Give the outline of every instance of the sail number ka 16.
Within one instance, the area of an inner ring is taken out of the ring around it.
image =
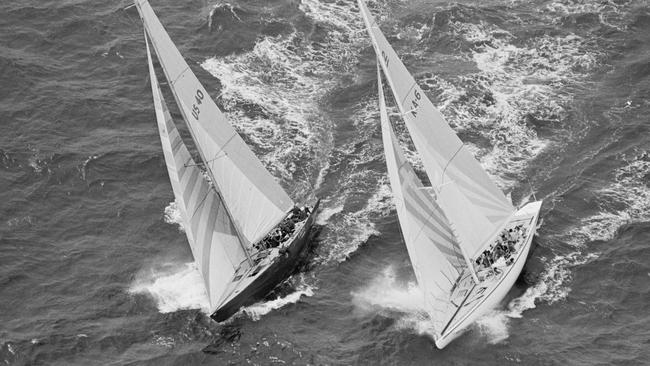
[[[192,109],[191,113],[193,117],[197,120],[199,119],[199,115],[200,111],[198,105],[202,104],[202,100],[204,99],[204,95],[202,91],[198,89],[197,90],[195,96],[195,100],[196,102],[192,104]]]

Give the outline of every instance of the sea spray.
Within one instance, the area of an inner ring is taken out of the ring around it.
[[[373,280],[365,287],[352,293],[352,301],[357,312],[362,315],[366,315],[374,313],[392,317],[396,320],[394,325],[395,329],[409,331],[419,335],[424,335],[434,339],[435,331],[430,317],[427,311],[427,306],[424,299],[424,295],[415,281],[399,281],[396,276],[394,268],[390,266],[383,270],[382,274]],[[491,310],[478,319],[472,328],[477,329],[479,334],[486,339],[488,343],[495,344],[503,341],[509,337],[508,327],[510,315],[506,311],[498,310]]]
[[[296,290],[291,292],[285,296],[276,298],[272,300],[259,302],[241,309],[240,314],[244,314],[253,320],[258,321],[263,316],[274,310],[279,309],[287,305],[297,303],[303,296],[311,297],[314,293],[314,288],[304,283],[302,283]]]
[[[408,330],[421,335],[429,335],[433,340],[434,334],[433,325],[427,312],[423,294],[416,282],[410,281],[406,282],[398,281],[393,266],[384,268],[381,275],[371,281],[369,285],[356,291],[352,292],[352,301],[357,312],[362,315],[366,315],[375,313],[396,318],[395,328]]]
[[[496,344],[505,341],[509,336],[509,317],[508,313],[500,310],[490,310],[477,319],[474,328],[478,329],[479,333],[486,339],[489,344]]]
[[[642,181],[650,168],[650,159],[645,151],[635,151],[631,154],[620,156],[624,164],[613,172],[613,181],[595,190],[600,202],[599,207],[613,207],[608,210],[602,210],[584,218],[564,232],[555,235],[557,239],[571,246],[576,249],[566,254],[560,254],[550,259],[545,259],[545,269],[540,275],[538,281],[523,294],[509,303],[510,317],[521,317],[525,310],[535,308],[538,301],[544,301],[550,304],[565,299],[571,291],[569,284],[572,278],[572,268],[588,263],[599,257],[600,253],[596,252],[586,252],[588,243],[599,240],[609,240],[613,238],[617,230],[622,226],[629,223],[646,221],[650,219],[650,188]]]
[[[173,225],[177,225],[179,231],[184,232],[185,230],[183,225],[181,212],[178,206],[176,201],[172,201],[166,206],[164,210],[164,214],[163,218],[164,222]]]
[[[152,297],[160,313],[168,313],[186,309],[199,309],[205,313],[209,313],[210,307],[207,294],[202,277],[195,262],[181,264],[173,263],[166,263],[159,267],[144,270],[137,274],[135,279],[129,289],[129,293],[140,294],[145,294]]]

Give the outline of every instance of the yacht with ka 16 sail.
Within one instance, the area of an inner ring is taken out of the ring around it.
[[[225,321],[242,307],[260,300],[294,271],[310,239],[310,233],[319,201],[310,206],[298,207],[257,158],[230,124],[190,68],[166,32],[147,0],[136,0],[135,4],[143,22],[148,61],[156,118],[164,156],[173,191],[195,262],[202,276],[209,298],[211,317],[217,321]],[[166,104],[153,67],[150,43],[153,48],[201,158],[200,165],[193,159],[176,128]]]
[[[463,333],[476,319],[501,303],[523,269],[536,229],[542,201],[530,202],[516,209],[490,178],[417,84],[386,39],[363,1],[357,1],[377,56],[377,70],[381,128],[388,174],[402,233],[418,284],[424,295],[426,307],[433,324],[434,341],[438,348],[443,348]],[[432,186],[425,187],[405,157],[389,121],[383,90],[382,71],[388,82],[398,108]]]

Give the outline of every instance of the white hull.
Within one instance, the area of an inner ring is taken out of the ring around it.
[[[530,220],[525,241],[517,252],[514,263],[504,269],[503,273],[493,279],[487,280],[478,285],[474,286],[464,302],[438,338],[434,341],[439,350],[464,333],[471,324],[488,311],[497,307],[507,294],[517,279],[522,270],[528,255],[536,228],[542,201],[537,201],[527,204],[515,213],[512,221]]]

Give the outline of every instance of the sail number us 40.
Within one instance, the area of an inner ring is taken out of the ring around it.
[[[194,97],[195,101],[192,105],[191,115],[197,120],[199,119],[200,109],[199,107],[202,103],[203,98],[204,100],[204,95],[202,91],[198,89],[197,89]]]

